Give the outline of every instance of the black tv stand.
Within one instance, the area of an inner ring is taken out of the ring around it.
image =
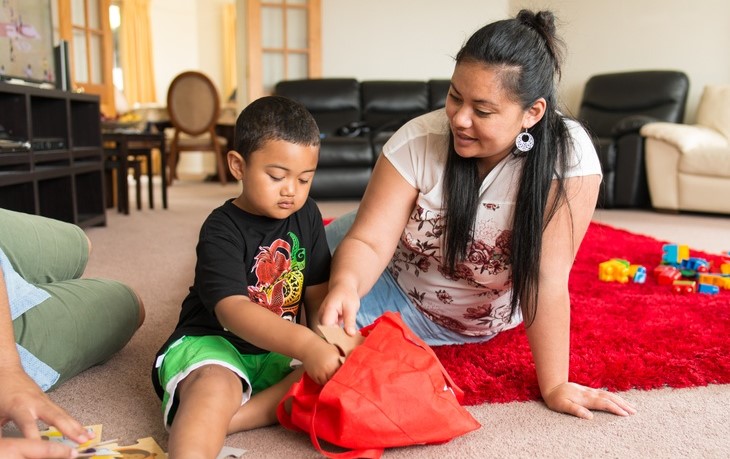
[[[0,123],[4,128],[6,137],[14,140],[22,139],[28,142],[32,148],[0,154],[0,207],[21,212],[46,216],[84,226],[106,225],[103,175],[104,167],[101,135],[100,104],[98,96],[44,88],[31,85],[0,82]]]

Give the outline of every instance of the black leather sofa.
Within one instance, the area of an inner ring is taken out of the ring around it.
[[[594,75],[587,81],[577,117],[587,126],[593,136],[604,174],[598,202],[600,208],[646,208],[651,206],[648,189],[644,159],[644,139],[638,131],[647,123],[659,121],[682,123],[689,89],[689,79],[683,72],[668,70],[647,70]]]
[[[364,192],[375,162],[384,144],[394,131],[411,118],[444,106],[450,80],[408,81],[385,80],[361,81],[350,78],[326,78],[322,79],[287,80],[279,82],[275,87],[275,94],[298,100],[310,111],[317,122],[322,136],[319,163],[310,194],[314,199],[359,199]]]

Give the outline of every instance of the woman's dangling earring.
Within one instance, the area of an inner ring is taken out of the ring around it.
[[[534,138],[525,128],[525,131],[520,133],[516,138],[515,144],[518,150],[524,153],[529,151],[533,148],[534,144]]]

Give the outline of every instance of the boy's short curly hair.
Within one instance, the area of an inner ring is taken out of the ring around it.
[[[299,145],[310,146],[320,146],[320,132],[315,120],[307,109],[300,103],[292,99],[280,96],[265,96],[254,101],[244,108],[238,117],[236,124],[234,145],[236,150],[244,159],[248,159],[250,154],[262,148],[266,142],[273,140],[282,140]]]

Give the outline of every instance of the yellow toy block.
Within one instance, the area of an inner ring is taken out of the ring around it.
[[[627,283],[629,280],[629,264],[618,259],[613,259],[606,261],[599,264],[599,280],[605,282],[612,282]]]
[[[690,253],[689,246],[687,245],[679,245],[678,248],[678,257],[677,262],[680,263],[684,260],[686,260],[690,258]]]
[[[730,290],[730,277],[724,277],[720,275],[714,274],[700,274],[698,277],[698,282],[717,286],[722,289]]]

